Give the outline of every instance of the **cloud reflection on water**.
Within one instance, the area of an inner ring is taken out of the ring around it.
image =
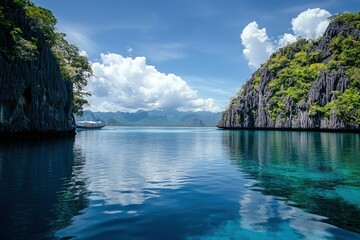
[[[89,181],[88,190],[92,193],[89,200],[103,200],[105,204],[125,206],[144,203],[147,199],[159,197],[159,192],[164,189],[173,190],[178,189],[192,181],[193,176],[192,172],[199,171],[198,165],[204,165],[204,168],[208,167],[203,160],[209,155],[216,156],[222,154],[215,149],[210,147],[213,140],[209,134],[209,138],[193,138],[194,133],[185,128],[176,130],[166,129],[147,128],[139,130],[126,128],[123,132],[119,133],[119,130],[106,134],[106,139],[99,140],[105,143],[95,146],[89,146],[91,137],[100,137],[92,132],[83,132],[78,135],[77,141],[84,149],[94,149],[86,152],[87,165],[85,167],[89,177]],[[116,142],[116,149],[113,144],[112,141]],[[188,137],[187,141],[182,140]],[[99,139],[94,139],[97,143]],[[199,155],[194,155],[194,153],[199,153]]]
[[[360,194],[359,187],[353,184],[360,181],[360,167],[355,159],[359,159],[360,136],[356,134],[347,134],[300,132],[258,131],[223,131],[223,144],[227,149],[232,163],[238,167],[240,171],[246,173],[251,182],[240,201],[240,224],[242,228],[257,232],[286,231],[275,229],[288,225],[294,233],[304,236],[313,236],[320,238],[332,237],[335,231],[337,237],[349,233],[325,223],[327,223],[353,231],[360,231],[358,227],[359,205],[354,204],[354,200],[348,196],[354,193]],[[352,185],[351,192],[343,190],[343,194],[339,194],[338,188],[342,188]]]

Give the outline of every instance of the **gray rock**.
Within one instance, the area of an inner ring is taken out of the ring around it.
[[[220,120],[217,126],[221,128],[252,128],[271,129],[324,130],[352,130],[359,131],[360,127],[358,124],[344,122],[335,112],[328,116],[318,114],[310,115],[309,112],[310,107],[314,105],[323,106],[336,99],[338,95],[344,93],[350,86],[350,79],[346,76],[344,68],[335,69],[330,72],[326,71],[321,72],[317,78],[312,84],[307,95],[307,99],[295,104],[292,98],[284,99],[285,113],[277,116],[271,116],[270,110],[274,103],[270,99],[273,94],[268,85],[275,77],[275,73],[271,73],[267,66],[263,66],[254,73],[252,78],[244,85],[243,90],[236,98],[236,104],[230,104],[227,110],[224,111]],[[330,59],[332,53],[329,49],[329,44],[332,38],[341,35],[345,37],[352,36],[358,40],[360,37],[360,31],[350,23],[342,24],[336,22],[332,22],[327,29],[322,39],[310,48],[310,52],[321,50],[321,61],[326,64]],[[294,56],[301,43],[301,40],[298,44],[294,44],[293,48],[287,56],[290,59]],[[256,87],[255,82],[255,75],[260,76],[260,83]],[[281,48],[279,51],[284,55],[285,51]],[[289,79],[289,86],[291,85],[292,79]]]
[[[44,46],[39,49],[39,53],[32,61],[23,61],[15,57],[13,61],[0,53],[0,137],[8,136],[37,135],[75,135],[75,122],[73,112],[72,93],[73,95],[72,82],[62,79],[58,62],[49,48]],[[13,13],[14,22],[21,27],[25,35],[30,34],[31,29],[28,27],[22,11]],[[0,33],[0,46],[5,48],[8,47],[9,40],[5,33]]]
[[[58,64],[54,56],[48,48],[43,47],[40,52],[39,56],[34,60],[30,62],[24,62],[17,60],[11,63],[7,62],[1,55],[0,58],[0,133],[4,134],[15,133],[37,133],[35,132],[51,133],[74,132],[75,128],[75,124],[73,115],[72,96],[72,83],[62,79]]]

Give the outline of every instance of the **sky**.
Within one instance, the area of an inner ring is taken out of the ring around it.
[[[313,39],[322,35],[329,23],[328,18],[332,15],[343,12],[360,12],[360,0],[204,0],[106,0],[100,1],[78,0],[32,0],[35,4],[51,10],[58,21],[57,30],[66,34],[68,41],[78,46],[82,53],[87,55],[92,65],[93,77],[89,78],[87,88],[92,94],[90,105],[85,108],[95,111],[110,112],[120,111],[133,112],[140,110],[163,110],[174,109],[182,111],[208,111],[219,112],[225,110],[231,99],[256,69],[277,49],[300,38]]]

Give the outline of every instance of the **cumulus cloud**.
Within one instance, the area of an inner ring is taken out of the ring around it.
[[[256,68],[266,61],[267,58],[277,49],[294,42],[301,37],[307,39],[315,39],[321,36],[325,31],[329,23],[328,19],[331,15],[328,11],[318,8],[313,9],[309,9],[300,13],[297,17],[293,18],[291,22],[293,33],[286,33],[273,40],[268,37],[266,30],[266,28],[259,28],[258,24],[254,21],[248,24],[243,30],[240,36],[244,48],[243,53],[249,64],[252,68]]]
[[[248,24],[243,30],[241,34],[241,40],[244,47],[243,53],[248,62],[249,65],[255,68],[257,67],[267,59],[274,50],[274,46],[268,37],[265,28],[260,29],[257,23],[255,21]]]
[[[284,47],[284,46],[292,43],[296,41],[297,39],[297,37],[292,34],[286,33],[284,35],[280,36],[278,41],[277,43],[277,47],[279,48]]]
[[[203,110],[216,112],[221,110],[215,104],[213,98],[203,99],[198,96],[197,91],[193,89],[181,78],[173,74],[167,74],[159,72],[154,66],[147,65],[145,57],[135,57],[137,58],[124,57],[118,54],[108,53],[110,54],[101,54],[101,61],[92,63],[92,68],[94,76],[89,79],[88,83],[88,87],[93,96],[91,102],[91,110],[98,111],[123,111],[132,112],[141,109],[145,110],[160,109],[176,109],[182,111],[201,111]]]
[[[309,9],[301,13],[295,18],[292,19],[292,29],[295,35],[303,37],[307,39],[314,39],[320,37],[325,31],[329,23],[329,22],[328,18],[332,15],[327,11],[319,8],[314,8],[316,9]]]

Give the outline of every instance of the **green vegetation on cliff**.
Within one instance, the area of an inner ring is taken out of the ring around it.
[[[87,83],[87,79],[92,73],[90,64],[85,56],[81,55],[79,49],[74,45],[68,42],[65,38],[65,34],[56,32],[56,25],[57,21],[50,11],[44,8],[34,5],[30,0],[2,0],[0,3],[0,38],[8,39],[5,46],[1,46],[0,51],[1,56],[11,62],[18,61],[32,61],[39,53],[43,47],[49,47],[57,59],[63,79],[73,82],[74,87],[73,98],[74,108],[74,112],[78,114],[82,113],[83,106],[89,102],[85,98],[91,94],[85,90]]]
[[[344,93],[336,92],[337,98],[323,106],[315,105],[311,107],[309,111],[313,115],[317,113],[329,116],[332,112],[336,114],[346,121],[353,121],[360,124],[360,107],[359,103],[360,95],[360,39],[353,36],[345,37],[341,35],[331,39],[328,47],[332,54],[330,58],[325,61],[322,58],[322,52],[320,49],[314,50],[322,39],[316,41],[301,39],[294,43],[287,46],[273,54],[270,58],[262,67],[268,67],[271,73],[275,76],[268,85],[273,94],[270,100],[272,104],[269,107],[269,111],[273,120],[279,115],[284,115],[288,112],[285,108],[285,101],[292,100],[298,106],[308,101],[308,93],[313,83],[322,71],[338,71],[343,68],[347,77],[350,79],[350,84],[351,88],[346,90]],[[360,13],[353,14],[349,13],[344,13],[331,18],[333,22],[338,22],[342,24],[349,23],[353,24],[356,28],[360,29]],[[254,78],[255,86],[259,80],[257,74]]]
[[[293,128],[346,129],[360,129],[360,12],[339,14],[331,17],[329,25],[323,36],[315,40],[309,40],[301,39],[280,49],[271,55],[267,62],[254,72],[252,76],[243,86],[237,95],[231,101],[218,124],[219,127],[256,128]]]
[[[332,20],[338,22],[342,24],[350,23],[354,25],[357,29],[360,29],[360,14],[358,13],[354,14],[350,13],[342,13],[344,14],[339,14],[332,17]]]
[[[277,52],[268,60],[267,65],[271,73],[273,73],[275,77],[268,85],[274,94],[271,99],[273,103],[269,109],[272,119],[276,119],[279,114],[285,115],[286,113],[284,99],[291,100],[298,106],[303,101],[305,101],[312,82],[316,79],[319,74],[324,68],[324,64],[319,61],[319,51],[308,53],[312,43],[302,39],[297,42],[285,47],[280,51]]]

